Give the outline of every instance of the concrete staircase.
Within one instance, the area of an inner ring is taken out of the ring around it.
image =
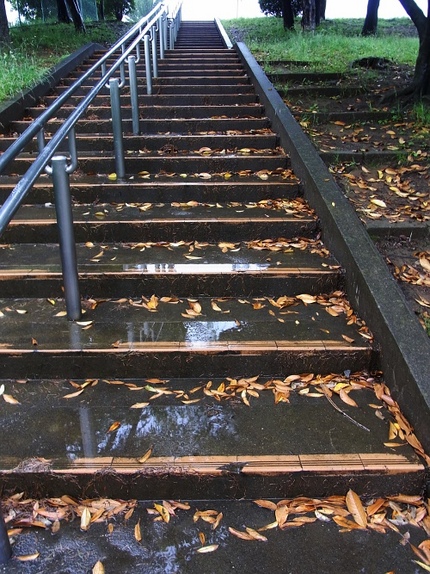
[[[320,240],[318,216],[304,201],[301,186],[234,49],[226,49],[214,23],[182,23],[175,49],[160,64],[153,95],[139,95],[142,136],[130,136],[131,110],[127,93],[122,94],[126,155],[126,179],[116,179],[107,96],[100,96],[78,127],[79,170],[72,177],[75,228],[84,319],[76,324],[66,321],[52,195],[48,176],[41,176],[28,200],[3,236],[0,253],[1,317],[0,351],[5,402],[2,408],[1,477],[5,490],[23,490],[33,496],[101,496],[144,499],[222,499],[327,496],[353,489],[368,496],[421,491],[425,469],[414,449],[402,439],[389,438],[395,420],[388,411],[377,417],[385,403],[381,398],[382,376],[371,373],[379,366],[372,335],[343,294],[343,270]],[[2,201],[35,156],[31,146],[0,179]],[[19,134],[57,94],[51,95],[10,127]],[[50,124],[52,133],[70,111],[66,106]],[[72,82],[89,62],[65,79],[56,94]],[[5,150],[15,135],[4,134],[0,146]],[[68,105],[72,106],[85,93],[86,85]]]

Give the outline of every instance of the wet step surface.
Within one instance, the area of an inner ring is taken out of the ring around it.
[[[395,420],[382,406],[374,391],[381,384],[365,373],[350,374],[346,375],[290,375],[281,379],[273,379],[261,376],[215,379],[123,379],[56,381],[38,380],[2,381],[8,401],[4,419],[4,447],[0,449],[0,466],[11,473],[28,474],[37,473],[37,463],[34,457],[35,447],[40,459],[55,474],[66,471],[86,475],[105,469],[117,472],[117,480],[131,473],[146,475],[198,475],[210,490],[209,496],[217,496],[213,483],[225,476],[243,475],[247,482],[247,496],[256,496],[253,490],[263,474],[271,477],[271,487],[266,486],[266,496],[279,496],[282,492],[285,472],[290,478],[289,496],[301,494],[301,475],[318,471],[324,474],[338,474],[338,484],[352,484],[364,475],[375,483],[379,471],[387,475],[380,482],[380,492],[389,492],[390,475],[417,472],[417,486],[423,467],[413,449],[403,440],[389,440]],[[12,456],[6,445],[13,436],[22,457]],[[194,492],[195,482],[191,480],[188,492],[183,484],[180,497],[200,496]],[[134,498],[137,494],[136,484],[120,495]],[[311,488],[321,496],[331,493],[313,483]],[[24,423],[31,439],[18,433]],[[238,476],[236,488],[245,488]],[[163,496],[170,497],[176,492],[173,488]],[[171,432],[179,424],[181,434]],[[227,495],[228,490],[221,489],[219,497]],[[57,432],[59,428],[68,429],[66,434]],[[315,421],[321,430],[315,433]]]
[[[215,75],[204,51],[185,61],[185,53],[169,53],[152,96],[141,96],[141,136],[131,136],[130,107],[125,93],[124,115],[126,178],[116,178],[110,134],[111,126],[104,94],[78,126],[79,169],[71,178],[80,288],[84,313],[80,322],[67,321],[49,177],[41,176],[5,236],[1,248],[0,351],[8,438],[0,449],[0,471],[5,489],[14,488],[19,479],[21,490],[92,496],[104,495],[148,499],[165,498],[250,498],[332,494],[354,488],[370,494],[416,493],[425,479],[411,429],[386,407],[390,392],[373,381],[373,375],[353,375],[360,371],[374,372],[378,365],[377,343],[343,295],[343,271],[321,241],[318,217],[300,197],[303,191],[252,88],[244,68],[228,72],[218,60]],[[0,178],[0,192],[5,195],[35,156],[33,146]],[[40,106],[11,128],[20,132],[44,109]],[[56,130],[71,108],[67,107],[50,123],[49,130]],[[180,56],[185,67],[174,74],[168,68]],[[213,53],[230,63],[232,50]],[[9,448],[23,423],[26,429]]]
[[[377,529],[376,519],[372,518],[373,528],[343,530],[342,515],[346,513],[345,496],[313,500],[305,499],[274,501],[289,512],[288,527],[264,529],[275,521],[276,503],[270,508],[262,508],[252,501],[189,500],[181,503],[165,501],[166,508],[174,511],[168,523],[158,520],[160,515],[156,508],[164,504],[162,492],[151,501],[141,502],[134,509],[128,504],[119,513],[120,501],[105,500],[88,507],[94,516],[99,509],[99,504],[104,504],[106,509],[102,522],[94,522],[86,532],[80,530],[80,515],[85,507],[76,503],[74,510],[80,513],[72,520],[73,506],[60,508],[68,519],[61,520],[60,530],[54,536],[49,529],[25,529],[17,539],[15,550],[17,555],[30,555],[37,551],[41,553],[36,562],[40,571],[60,571],[65,574],[88,574],[98,561],[105,565],[106,571],[146,571],[155,574],[173,573],[196,574],[203,572],[257,572],[277,574],[311,572],[315,569],[315,560],[318,555],[318,572],[322,574],[358,574],[364,572],[401,572],[405,574],[416,574],[420,571],[410,546],[400,543],[403,534],[408,532],[414,545],[420,544],[426,536],[422,528],[410,525],[408,520],[395,531],[387,526]],[[14,558],[7,566],[0,566],[0,572],[18,574],[35,572],[35,562],[19,562]],[[395,512],[390,506],[395,502],[381,499],[381,508],[386,509],[389,520],[396,520]],[[253,538],[238,539],[237,531],[247,534],[246,528],[252,529]],[[59,508],[46,501],[41,508],[55,511]],[[141,542],[136,541],[136,524],[140,525]],[[405,517],[408,512],[408,506],[397,505]],[[132,514],[128,521],[123,518],[131,508]],[[18,508],[25,519],[31,514],[31,510],[24,513]],[[371,501],[364,501],[371,511]],[[37,515],[39,521],[46,517]],[[201,551],[202,546],[210,552]],[[351,515],[346,518],[352,523]]]

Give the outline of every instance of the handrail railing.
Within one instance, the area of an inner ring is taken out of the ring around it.
[[[38,177],[44,170],[52,176],[56,211],[67,314],[69,320],[78,320],[81,315],[81,309],[70,193],[69,175],[76,169],[78,162],[75,131],[75,125],[103,88],[108,85],[110,92],[116,175],[122,179],[125,175],[120,96],[120,90],[126,82],[124,66],[126,59],[128,64],[132,115],[132,127],[134,135],[139,133],[139,118],[136,64],[140,59],[141,44],[143,40],[144,48],[147,93],[152,95],[152,76],[157,77],[157,33],[159,38],[160,58],[164,57],[166,47],[173,48],[180,22],[182,0],[174,2],[159,2],[150,13],[139,21],[97,62],[47,108],[0,157],[0,174],[18,156],[36,136],[40,153],[10,194],[0,210],[0,236],[19,208]],[[49,120],[53,118],[58,110],[83,84],[89,77],[93,77],[101,68],[101,78],[70,114],[46,145],[44,134],[45,127]],[[67,138],[70,157],[55,154],[59,147]],[[106,61],[120,49],[121,54],[107,71]],[[119,69],[120,81],[114,76]]]

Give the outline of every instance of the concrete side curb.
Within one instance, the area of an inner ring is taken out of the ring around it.
[[[226,48],[231,49],[233,48],[233,45],[224,27],[221,22],[218,18],[215,18],[215,24],[221,36]]]
[[[380,346],[380,367],[384,372],[385,379],[406,416],[412,423],[425,449],[430,452],[430,376],[429,372],[430,340],[407,305],[403,295],[358,217],[318,154],[245,44],[238,42],[236,49],[251,79],[275,131],[279,134],[281,144],[290,155],[292,166],[302,183],[305,197],[316,210],[322,223],[325,243],[346,270],[346,291],[351,302],[368,325]]]
[[[63,60],[51,70],[46,78],[30,89],[13,99],[4,103],[0,108],[0,127],[6,130],[10,123],[21,118],[25,108],[35,105],[41,97],[45,96],[60,80],[60,79],[68,74],[85,59],[89,57],[98,49],[103,49],[102,45],[95,43],[89,43],[84,46]]]

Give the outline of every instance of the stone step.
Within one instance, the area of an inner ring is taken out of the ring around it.
[[[148,174],[140,178],[127,179],[122,181],[110,180],[106,174],[94,175],[74,174],[71,178],[71,192],[75,202],[88,203],[104,201],[111,202],[179,202],[198,201],[207,203],[218,202],[225,202],[227,196],[230,201],[246,202],[268,200],[274,198],[295,198],[300,192],[299,182],[290,169],[260,174],[261,177],[252,174],[240,175],[234,173],[227,179],[223,176],[215,176],[203,179],[193,174],[186,178],[179,175]],[[48,176],[42,175],[34,185],[32,190],[26,199],[27,204],[31,202],[44,204],[53,202],[52,183]],[[19,176],[0,176],[0,201],[4,201],[19,181]]]
[[[264,107],[255,101],[247,104],[219,105],[169,105],[163,106],[161,101],[159,106],[140,106],[139,110],[140,118],[144,119],[188,119],[213,118],[224,116],[254,118],[261,118],[264,114]],[[80,121],[84,122],[87,118],[91,120],[111,119],[111,110],[110,106],[91,106]],[[40,116],[44,111],[44,107],[33,107],[27,109],[27,117],[36,118]],[[121,114],[124,119],[131,119],[132,115],[131,105],[128,101],[126,105],[121,107]],[[72,106],[69,105],[60,109],[56,114],[56,118],[67,118],[70,114]]]
[[[270,238],[303,236],[310,237],[315,233],[317,226],[316,216],[302,200],[287,201],[275,199],[259,203],[203,204],[193,201],[184,203],[156,204],[135,202],[131,204],[86,204],[73,206],[73,213],[76,242],[95,241],[107,242],[126,241],[138,241],[143,237],[148,241],[163,241],[168,236],[171,241],[184,240],[207,241],[211,242],[222,241],[231,242],[252,240],[258,237]],[[27,205],[20,208],[10,225],[2,237],[5,242],[14,243],[29,243],[36,242],[51,243],[59,240],[54,206],[36,205]]]
[[[318,372],[323,367],[325,373],[347,371],[353,372],[375,366],[373,362],[373,351],[367,330],[355,316],[339,292],[318,296],[313,304],[303,303],[301,298],[249,297],[245,298],[199,297],[178,298],[171,292],[142,295],[141,289],[138,298],[122,298],[115,300],[90,301],[82,322],[69,322],[60,314],[64,309],[64,302],[44,299],[0,299],[0,308],[3,314],[0,350],[4,378],[77,377],[93,378],[122,377],[125,373],[132,378],[140,376],[142,369],[155,377],[225,376],[233,372],[268,373],[276,377],[288,372]]]
[[[153,89],[153,94],[157,95],[172,94],[184,95],[193,94],[215,95],[218,94],[232,94],[233,96],[236,94],[254,93],[252,86],[248,83],[242,83],[238,84],[232,83],[228,84],[215,82],[202,84],[196,83],[170,84],[166,83],[162,85],[156,80],[154,80]],[[74,92],[77,95],[86,95],[92,86],[85,85]],[[65,91],[70,87],[66,85],[58,85],[52,93],[59,94]],[[144,85],[140,92],[145,95],[146,88]],[[108,95],[108,90],[106,89],[101,92],[102,95]]]
[[[154,499],[127,502],[100,498],[106,491],[96,473],[87,480],[85,492],[94,492],[96,500],[67,500],[63,502],[41,500],[42,489],[24,505],[17,505],[15,500],[5,499],[5,512],[12,511],[17,518],[9,524],[27,522],[36,503],[35,520],[46,520],[46,510],[58,511],[67,518],[60,520],[60,532],[53,536],[50,523],[46,528],[24,528],[16,538],[14,548],[17,555],[26,556],[38,549],[37,566],[40,572],[72,572],[79,574],[90,573],[96,563],[105,565],[107,571],[122,572],[126,564],[127,572],[180,572],[184,574],[200,574],[204,572],[268,572],[275,574],[313,572],[317,561],[319,574],[373,572],[376,566],[380,572],[398,571],[404,574],[417,574],[416,557],[409,544],[399,544],[406,532],[416,548],[425,536],[421,528],[411,528],[412,518],[405,518],[398,530],[377,523],[379,516],[370,516],[368,528],[351,527],[348,532],[334,521],[353,525],[353,518],[346,508],[345,497],[350,487],[336,489],[337,497],[327,491],[327,498],[312,497],[312,492],[301,492],[302,497],[287,499],[284,491],[269,509],[261,507],[252,498],[250,489],[238,485],[237,477],[221,476],[219,482],[228,491],[225,500],[208,500],[207,492],[203,492],[202,499],[179,500],[179,496],[169,498],[164,477],[159,477]],[[388,520],[400,521],[399,517],[409,517],[416,508],[426,511],[416,492],[408,491],[418,501],[414,507],[399,503],[394,487],[394,499],[380,498],[379,503]],[[92,522],[87,532],[80,531],[81,515],[86,507],[93,517],[106,509],[99,521]],[[18,559],[0,567],[1,574],[22,574],[25,567]],[[266,530],[268,524],[277,523],[274,510],[279,505],[278,516],[289,514],[287,524]],[[162,504],[172,512],[168,524],[159,520]],[[19,474],[31,488],[39,477],[35,472],[30,475]],[[371,515],[373,501],[362,495],[363,504]],[[364,478],[351,477],[351,487],[357,490]],[[110,480],[115,472],[107,468],[104,473]],[[253,529],[254,541],[245,528]],[[35,569],[33,563],[25,569],[29,572]],[[177,485],[184,480],[178,472]],[[140,532],[141,542],[136,541],[136,532]],[[232,500],[232,494],[237,494],[241,500]],[[303,479],[309,480],[308,473],[302,472]],[[262,489],[255,498],[261,499]],[[393,478],[391,473],[384,484]],[[245,540],[238,539],[242,532]],[[144,488],[137,494],[141,498]],[[64,493],[58,488],[59,496]]]
[[[257,374],[229,373],[223,377],[155,378],[145,368],[139,378],[104,379],[0,380],[7,394],[20,403],[3,406],[2,430],[4,439],[0,445],[0,474],[5,490],[19,480],[28,497],[49,485],[50,496],[80,496],[84,489],[87,497],[105,496],[124,499],[148,498],[181,499],[213,498],[219,500],[223,498],[260,498],[263,491],[266,498],[303,496],[303,482],[308,496],[318,498],[354,489],[360,492],[365,481],[367,496],[417,493],[426,470],[412,449],[407,443],[395,448],[388,446],[389,425],[396,421],[387,412],[385,420],[375,417],[376,385],[367,373],[315,375],[286,372],[278,379]],[[338,387],[348,390],[348,397],[356,406],[341,401]],[[20,456],[9,452],[12,442]],[[326,399],[325,392],[332,392],[332,404]],[[266,509],[266,523],[274,520]],[[140,461],[148,451],[148,460]]]
[[[137,151],[143,148],[150,151],[167,150],[175,154],[196,151],[207,149],[201,152],[210,155],[211,151],[226,149],[236,150],[247,148],[267,149],[276,147],[278,143],[276,134],[269,129],[254,133],[245,133],[239,130],[236,132],[220,134],[215,133],[203,135],[196,134],[192,135],[187,134],[177,135],[143,134],[138,136],[123,134],[124,147],[129,151]],[[79,134],[77,140],[77,148],[80,152],[113,150],[113,136],[108,134],[96,136]],[[0,151],[4,151],[15,141],[15,137],[1,137],[0,142]],[[27,153],[38,150],[37,141],[33,140],[26,148]],[[68,152],[68,144],[66,142],[57,148],[62,151]],[[46,137],[47,142],[51,139]]]
[[[268,155],[266,150],[257,150],[252,154],[228,153],[203,157],[199,154],[193,155],[173,156],[166,154],[156,156],[137,152],[125,155],[125,170],[128,175],[135,175],[146,172],[158,173],[162,172],[183,174],[188,176],[192,174],[208,173],[207,178],[211,177],[210,173],[251,172],[255,171],[285,169],[289,167],[289,160],[283,153],[273,150],[273,155]],[[115,160],[111,152],[101,154],[89,152],[79,157],[78,168],[85,173],[98,173],[106,175],[115,172]],[[34,160],[36,154],[22,154],[4,169],[4,174],[24,174]]]
[[[224,133],[234,130],[258,130],[270,128],[270,121],[265,117],[252,118],[244,117],[237,117],[233,118],[223,117],[218,118],[212,118],[182,119],[174,118],[171,120],[144,119],[141,123],[141,131],[146,134],[162,133],[175,134],[218,132]],[[90,133],[92,134],[112,132],[111,120],[92,120],[88,119],[84,122],[78,122],[76,127],[77,133]],[[33,120],[31,118],[11,122],[10,128],[13,132],[22,133]],[[131,120],[125,119],[122,123],[124,132],[132,133],[132,125]],[[55,130],[63,123],[57,120],[51,120],[49,124],[50,129]]]

